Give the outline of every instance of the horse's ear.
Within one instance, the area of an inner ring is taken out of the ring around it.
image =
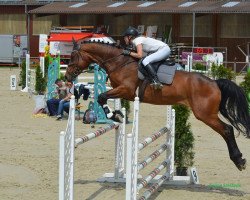
[[[72,37],[73,47],[73,52],[75,50],[79,51],[77,50],[80,50],[80,45],[78,44],[77,43],[74,38],[75,37]]]

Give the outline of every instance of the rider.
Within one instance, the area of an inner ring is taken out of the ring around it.
[[[129,50],[125,50],[123,51],[123,55],[129,55],[133,57],[141,59],[143,56],[143,52],[144,52],[150,55],[148,55],[143,59],[142,63],[144,67],[150,76],[152,80],[152,81],[151,85],[156,89],[160,89],[164,86],[158,81],[157,75],[152,65],[152,63],[160,61],[168,58],[170,54],[170,50],[169,46],[165,43],[161,41],[149,37],[143,36],[139,36],[139,33],[137,29],[133,27],[128,27],[124,33],[125,34],[123,34],[126,45],[132,45],[136,48],[137,52],[132,52]]]

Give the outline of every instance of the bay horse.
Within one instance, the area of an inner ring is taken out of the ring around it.
[[[148,84],[145,89],[142,102],[158,105],[171,105],[178,104],[185,105],[191,108],[196,118],[200,120],[210,127],[222,136],[226,143],[228,148],[230,158],[240,171],[246,168],[246,159],[242,158],[242,154],[238,147],[235,139],[233,127],[240,132],[242,132],[246,137],[250,138],[250,119],[246,97],[242,89],[233,82],[225,79],[213,80],[205,76],[198,73],[180,71],[176,71],[174,79],[171,85],[166,85],[160,90],[155,90]],[[111,83],[112,89],[99,95],[98,102],[103,108],[108,118],[112,118],[117,111],[111,112],[107,104],[107,99],[118,98],[122,98],[128,100],[133,101],[136,95],[137,88],[142,86],[143,82],[138,79],[138,61],[130,56],[124,56],[121,48],[107,44],[96,42],[86,43],[79,45],[73,40],[74,46],[65,76],[67,80],[73,80],[92,63],[96,63],[106,71]],[[219,112],[231,125],[222,121],[218,116]]]

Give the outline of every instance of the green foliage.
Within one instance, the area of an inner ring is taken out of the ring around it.
[[[36,77],[35,90],[37,93],[38,94],[44,94],[46,90],[47,82],[46,84],[46,80],[47,79],[43,78],[43,76],[40,66],[36,66]]]
[[[243,89],[247,97],[249,108],[249,114],[250,112],[250,68],[249,66],[247,74],[245,75],[244,80],[240,85]]]
[[[130,107],[130,101],[123,99],[121,99],[121,105],[122,109],[123,107],[126,109],[126,113],[125,120],[126,118],[126,123],[128,123],[128,116],[130,113],[131,112]]]
[[[246,94],[248,94],[250,91],[250,73],[247,73],[244,78],[244,81],[239,85],[242,87]]]
[[[175,130],[175,165],[178,167],[185,167],[192,166],[194,161],[193,162],[195,152],[193,152],[194,144],[194,137],[192,132],[190,122],[189,124],[188,119],[190,115],[190,111],[186,106],[180,105],[176,105],[172,107],[174,108],[176,113]]]
[[[123,99],[121,99],[121,107],[124,107],[126,109],[126,113],[129,114],[130,112],[130,101]]]
[[[222,79],[220,78],[232,80],[236,78],[236,73],[230,69],[223,66],[224,65],[218,65],[220,66],[213,64],[212,65],[211,70],[211,74],[214,79]]]
[[[63,81],[64,81],[65,83],[66,79],[64,74],[60,72],[60,74],[59,78]]]
[[[45,56],[44,60],[45,70],[45,77],[49,76],[48,75],[48,68],[50,63],[49,62],[49,56]]]
[[[206,66],[201,63],[196,63],[193,68],[195,70],[207,71],[206,70]]]
[[[22,88],[22,89],[25,88],[26,84],[26,62],[27,61],[23,60],[21,66],[21,70],[19,76],[19,86],[23,87]]]

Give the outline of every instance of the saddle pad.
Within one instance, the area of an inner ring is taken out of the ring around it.
[[[165,65],[161,65],[158,70],[157,73],[158,78],[161,83],[170,84],[173,82],[173,77],[174,79],[175,72],[177,68],[176,65],[172,66]]]
[[[174,76],[178,66],[176,65],[178,64],[176,64],[172,66],[169,66],[164,64],[160,66],[157,72],[157,76],[160,82],[164,84],[171,84],[173,81]],[[144,80],[145,78],[145,76],[139,71],[138,70],[138,75],[139,79]]]

